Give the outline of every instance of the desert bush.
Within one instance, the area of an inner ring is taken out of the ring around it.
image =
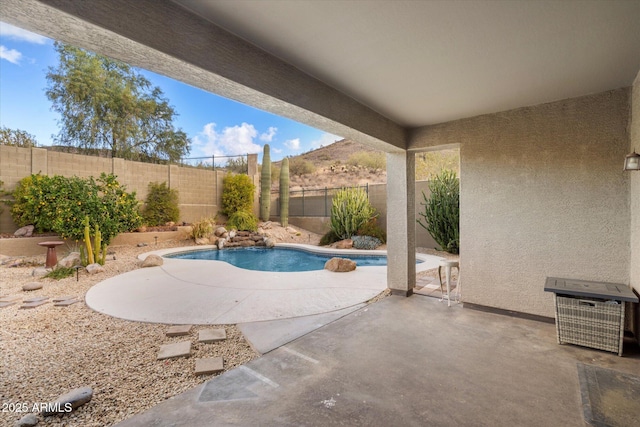
[[[330,245],[331,244],[337,242],[342,239],[340,239],[332,229],[325,234],[321,237],[319,244],[322,246]]]
[[[370,236],[361,236],[355,235],[357,236],[352,236],[353,247],[357,249],[374,250],[383,243],[377,238]]]
[[[351,154],[346,163],[352,166],[361,166],[366,168],[370,170],[374,170],[378,169],[382,170],[386,170],[386,157],[384,153],[374,152],[368,152],[362,151]]]
[[[234,228],[240,231],[257,231],[258,218],[252,213],[248,211],[241,211],[237,211],[230,216],[227,222],[227,227]]]
[[[38,232],[55,232],[63,238],[81,240],[84,235],[84,217],[88,216],[92,227],[98,225],[101,231],[103,243],[108,244],[119,233],[132,230],[140,226],[142,220],[138,212],[138,203],[134,193],[127,193],[112,174],[108,175],[103,173],[97,180],[92,177],[86,179],[75,177],[69,178],[57,175],[52,177],[36,174],[23,178],[18,184],[13,193],[14,200],[11,207],[11,214],[14,222],[20,226],[32,224]]]
[[[365,223],[357,230],[356,234],[359,236],[370,236],[379,239],[382,243],[386,243],[386,233],[377,223],[377,217],[375,217]]]
[[[362,226],[376,216],[375,210],[370,204],[366,192],[360,188],[343,188],[334,195],[332,201],[330,223],[332,231],[341,239],[351,238]]]
[[[149,226],[156,226],[163,225],[168,222],[178,222],[180,214],[178,203],[178,190],[169,188],[166,182],[160,183],[154,182],[148,184],[148,192],[145,203],[145,206],[142,213],[142,217],[145,224]]]
[[[57,266],[57,267],[44,276],[44,277],[49,278],[56,280],[60,280],[67,277],[74,275],[75,271],[76,270],[72,267],[67,267]]]
[[[215,221],[207,218],[204,218],[192,224],[191,229],[190,237],[195,240],[195,239],[207,237],[213,232]]]
[[[247,173],[248,167],[247,160],[245,156],[240,156],[238,157],[232,157],[227,160],[225,167],[227,171],[240,174],[241,173]]]
[[[425,207],[425,211],[418,214],[424,218],[416,221],[424,228],[425,228],[442,249],[448,252],[456,254],[459,252],[459,181],[455,172],[448,170],[444,170],[433,178],[429,183],[429,187],[431,194],[430,198],[427,198],[423,191],[423,196],[424,202],[420,204]]]
[[[298,176],[312,174],[316,169],[313,163],[304,159],[300,157],[295,157],[290,159],[289,166],[289,170],[290,174]]]
[[[249,177],[243,174],[227,174],[223,180],[222,203],[222,213],[229,217],[236,212],[241,211],[251,211],[253,204],[255,186]]]

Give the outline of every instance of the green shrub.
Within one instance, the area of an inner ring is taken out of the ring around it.
[[[192,229],[190,235],[190,237],[194,239],[203,238],[210,235],[213,231],[213,227],[215,223],[213,220],[204,218],[199,221],[192,224]]]
[[[229,217],[237,211],[251,211],[253,205],[255,186],[251,180],[247,175],[239,174],[227,174],[223,180],[222,203],[222,213]]]
[[[44,277],[53,279],[58,280],[74,275],[75,271],[76,270],[72,267],[66,267],[58,266],[53,270],[44,276]]]
[[[11,209],[11,214],[15,223],[20,226],[33,224],[37,232],[54,232],[66,239],[81,240],[84,236],[84,218],[88,215],[91,227],[98,225],[101,231],[103,242],[108,245],[117,234],[137,228],[141,223],[135,192],[127,193],[124,187],[119,184],[114,175],[103,174],[96,180],[92,177],[86,179],[75,177],[70,178],[59,176],[48,177],[40,174],[36,174],[23,178],[18,184],[13,194],[14,198]]]
[[[230,216],[226,224],[228,228],[233,228],[240,231],[257,231],[258,218],[249,211],[241,211],[237,211]]]
[[[343,188],[336,193],[333,197],[332,202],[330,223],[332,231],[341,239],[346,239],[356,234],[357,230],[361,228],[366,223],[376,216],[375,210],[370,204],[366,192],[360,188]]]
[[[322,236],[322,237],[319,243],[322,246],[330,245],[331,244],[337,242],[341,240],[333,231],[332,229]]]
[[[178,203],[178,193],[176,189],[170,189],[166,182],[160,183],[154,182],[148,184],[148,193],[146,199],[145,206],[142,215],[144,223],[149,226],[156,226],[163,225],[168,222],[178,222],[180,215]]]
[[[373,218],[365,223],[357,230],[356,234],[360,236],[370,236],[379,239],[382,243],[386,243],[386,233],[377,223],[377,217]]]
[[[375,170],[378,169],[382,170],[386,170],[386,157],[385,153],[373,152],[367,152],[362,151],[351,154],[346,163],[353,166],[361,166],[371,170]]]
[[[424,218],[416,220],[422,227],[426,229],[436,242],[441,246],[442,250],[456,254],[459,252],[459,181],[455,172],[448,170],[444,170],[433,178],[429,183],[429,188],[431,193],[431,197],[427,198],[423,191],[424,203],[420,203],[425,207],[425,212],[418,214]]]
[[[302,158],[298,157],[290,158],[289,166],[289,170],[290,174],[298,176],[312,174],[316,169],[313,163]]]

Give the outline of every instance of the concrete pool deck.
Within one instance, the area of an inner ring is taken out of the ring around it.
[[[164,258],[164,264],[160,267],[138,269],[108,279],[93,286],[86,294],[86,304],[96,311],[116,317],[136,321],[171,324],[232,324],[281,320],[343,311],[350,308],[354,310],[386,289],[386,267],[358,267],[354,272],[336,273],[325,270],[304,272],[270,272],[241,269],[222,261],[200,260],[188,260]],[[281,244],[277,246],[298,248],[341,256],[352,254],[386,255],[386,251],[332,250],[308,245]],[[415,266],[418,272],[438,267],[440,257],[422,254],[416,254],[423,262]],[[171,253],[193,250],[213,249],[213,246],[196,246],[184,248],[154,251],[141,254],[138,258],[143,259],[151,254],[164,255]]]

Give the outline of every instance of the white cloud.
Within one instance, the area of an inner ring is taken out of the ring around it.
[[[328,133],[323,133],[318,139],[311,142],[311,149],[316,149],[321,147],[322,146],[327,146],[334,143],[335,142],[343,139],[344,138]]]
[[[22,53],[14,49],[8,49],[4,46],[0,44],[0,59],[3,59],[8,61],[14,64],[18,65],[22,58]]]
[[[48,39],[42,36],[0,21],[0,36],[7,37],[14,40],[24,41],[29,43],[40,44],[46,44]]]
[[[295,138],[295,139],[285,141],[284,145],[288,148],[295,151],[300,149],[300,140],[299,138]]]
[[[231,127],[226,127],[220,132],[216,131],[216,123],[209,123],[204,126],[202,131],[193,138],[193,145],[201,151],[205,156],[218,155],[216,156],[229,155],[237,155],[250,153],[259,153],[262,147],[254,142],[258,134],[254,126],[243,122],[242,124]]]
[[[259,138],[261,141],[268,142],[272,142],[273,138],[275,135],[278,129],[275,127],[269,127],[267,132],[261,134]]]

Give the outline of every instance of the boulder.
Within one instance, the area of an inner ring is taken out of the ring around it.
[[[286,229],[287,232],[291,234],[298,234],[298,230],[297,230],[294,228],[290,226],[287,226]]]
[[[105,272],[105,270],[103,266],[97,263],[93,263],[86,266],[86,270],[90,275],[94,275],[100,273]]]
[[[340,241],[335,244],[335,248],[340,249],[350,249],[353,247],[353,243],[352,239],[345,239]]]
[[[15,231],[14,234],[15,237],[31,237],[33,234],[34,229],[34,225],[28,225],[23,227],[22,227]]]
[[[168,222],[167,223],[166,221],[165,226],[170,227],[171,227],[175,226],[175,222],[171,221]]]
[[[209,244],[213,245],[217,245],[217,242],[219,238],[214,235],[213,235],[209,237]]]
[[[32,272],[32,276],[35,277],[41,277],[45,276],[50,272],[53,270],[45,267],[36,267]]]
[[[255,245],[255,242],[252,240],[244,240],[239,242],[239,246],[244,247],[250,247]]]
[[[93,391],[91,387],[86,386],[84,387],[78,388],[58,397],[55,402],[50,403],[45,411],[41,412],[43,416],[49,416],[62,413],[67,413],[72,411],[88,402],[92,399]]]
[[[352,271],[356,269],[356,262],[349,259],[335,257],[328,260],[325,264],[324,269],[334,272],[348,272]]]
[[[269,248],[273,248],[275,245],[275,240],[271,238],[267,238],[263,241],[265,242],[265,246]]]
[[[215,229],[214,233],[217,237],[221,237],[223,234],[227,232],[226,228],[221,226]]]
[[[145,268],[148,267],[152,267],[159,266],[163,265],[163,258],[159,256],[154,254],[150,254],[145,258],[141,264],[141,267]]]
[[[42,289],[43,285],[42,283],[36,282],[31,282],[22,286],[22,290],[25,291],[32,291]]]
[[[144,247],[149,245],[146,243],[140,242],[142,243],[138,243],[137,246],[138,247]]]
[[[232,230],[228,232],[228,237],[229,239],[233,239],[236,236],[237,232],[236,230]]]
[[[143,233],[147,231],[147,227],[143,225],[144,226],[141,226],[135,231]]]
[[[68,268],[74,267],[74,266],[82,264],[81,259],[80,253],[78,252],[71,252],[71,253],[58,262],[59,265]]]
[[[224,245],[225,247],[226,240],[225,238],[221,238],[217,241],[217,245],[218,249],[223,249]]]
[[[209,239],[205,237],[200,237],[202,238],[196,238],[195,240],[195,244],[198,245],[206,245],[210,244],[210,240]]]
[[[39,420],[38,419],[36,414],[35,413],[31,413],[22,417],[21,419],[14,423],[14,427],[32,427],[37,425]]]

